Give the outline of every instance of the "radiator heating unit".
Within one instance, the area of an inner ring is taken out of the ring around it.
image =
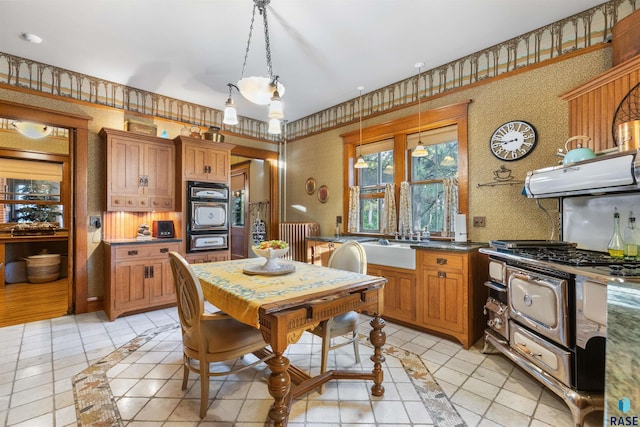
[[[320,227],[319,223],[303,223],[287,222],[279,224],[279,232],[280,240],[286,241],[289,245],[289,251],[283,258],[297,261],[306,262],[306,247],[305,238],[310,237],[316,237],[320,236]]]

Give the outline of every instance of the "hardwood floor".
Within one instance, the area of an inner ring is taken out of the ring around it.
[[[8,284],[0,288],[0,327],[59,317],[66,315],[68,310],[68,300],[69,286],[67,277],[55,281],[40,284],[24,283]],[[34,305],[33,301],[41,301]]]

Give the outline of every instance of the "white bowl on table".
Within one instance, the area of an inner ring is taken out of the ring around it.
[[[264,270],[276,270],[280,268],[277,262],[277,259],[285,255],[288,251],[289,247],[278,249],[269,248],[265,249],[261,249],[256,246],[252,246],[252,250],[256,255],[264,258],[267,260],[263,267]]]

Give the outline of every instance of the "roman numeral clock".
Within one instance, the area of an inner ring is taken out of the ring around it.
[[[535,129],[531,124],[524,121],[514,120],[505,123],[497,128],[490,139],[490,148],[493,155],[498,158],[505,161],[513,161],[521,159],[528,155],[535,148],[537,141],[537,134]]]

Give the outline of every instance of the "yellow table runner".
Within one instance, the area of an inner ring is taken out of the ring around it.
[[[265,263],[264,257],[247,259],[191,265],[200,281],[205,298],[219,309],[240,321],[249,325],[259,328],[259,306],[316,292],[329,291],[348,285],[359,283],[375,277],[300,262],[283,260],[278,262],[295,265],[295,271],[288,274],[275,276],[259,275],[248,275],[243,273],[243,269],[248,266],[259,266]]]

